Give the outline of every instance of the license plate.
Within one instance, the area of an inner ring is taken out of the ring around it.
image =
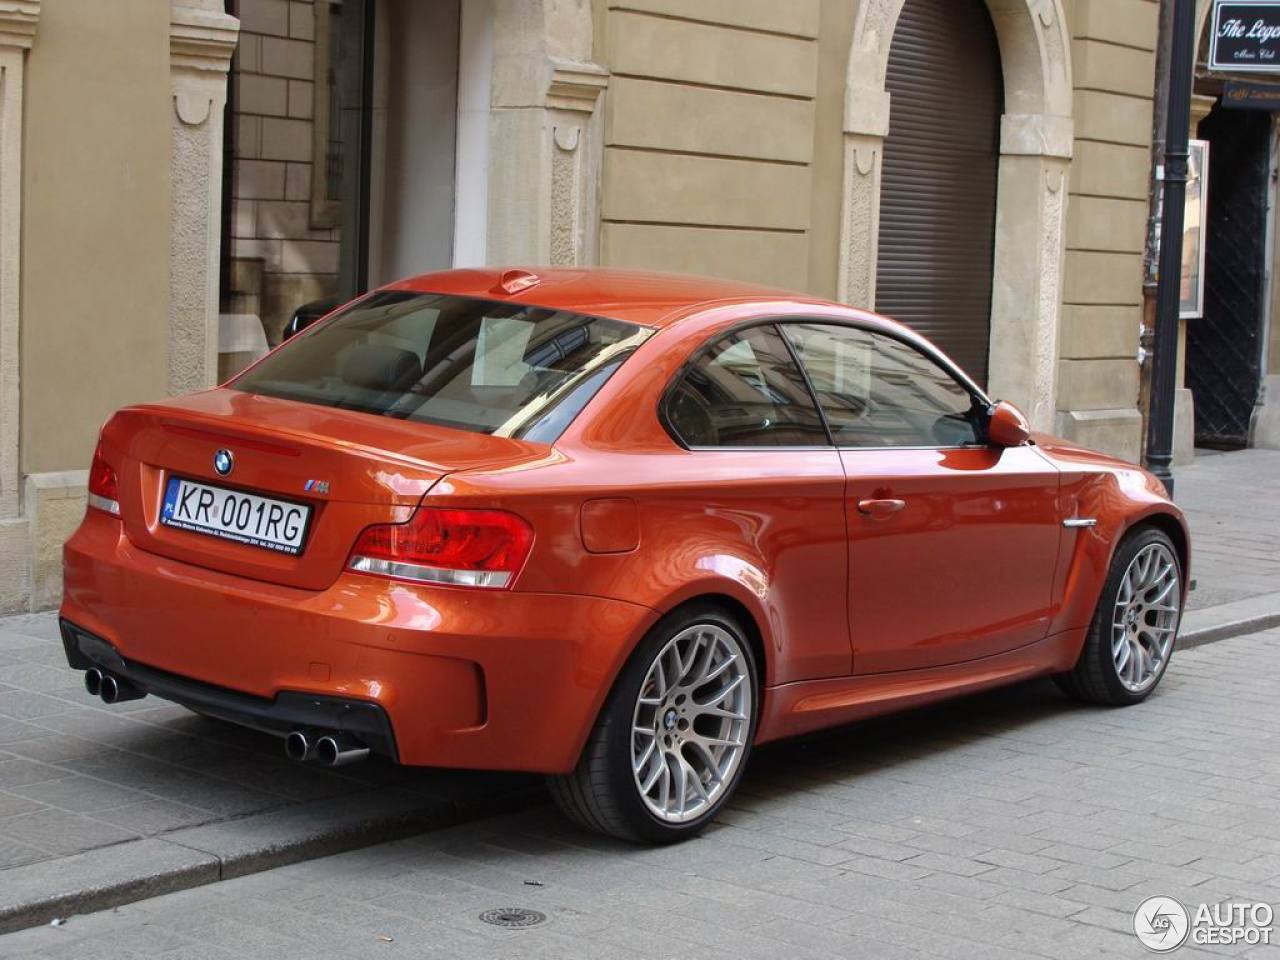
[[[165,525],[293,555],[301,553],[311,513],[309,506],[218,487],[177,477],[169,477],[161,511],[161,522]]]

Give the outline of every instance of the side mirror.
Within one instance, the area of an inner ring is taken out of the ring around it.
[[[1000,401],[993,405],[988,422],[988,437],[991,444],[1000,448],[1022,446],[1029,440],[1031,430],[1029,422],[1017,407],[1005,401]]]

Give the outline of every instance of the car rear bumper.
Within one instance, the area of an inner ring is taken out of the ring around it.
[[[368,701],[283,691],[272,698],[257,697],[153,668],[124,658],[114,646],[63,618],[59,624],[68,662],[74,669],[96,668],[126,680],[146,693],[169,700],[204,714],[283,737],[295,730],[318,730],[343,732],[357,738],[374,753],[396,761],[398,754],[391,725],[386,713],[379,705]]]
[[[384,742],[366,744],[373,750],[412,765],[561,772],[572,769],[609,686],[633,646],[658,616],[646,607],[604,598],[413,585],[346,573],[325,591],[311,591],[250,580],[150,554],[131,544],[115,519],[91,510],[64,549],[65,588],[62,608],[69,663],[82,669],[91,661],[158,695],[200,711],[280,735],[300,726],[344,730]]]

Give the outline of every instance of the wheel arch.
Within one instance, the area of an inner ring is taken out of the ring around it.
[[[735,581],[706,581],[690,585],[652,608],[653,615],[641,630],[637,630],[620,649],[582,728],[578,733],[572,756],[579,757],[592,729],[613,693],[626,666],[646,637],[666,621],[688,608],[700,604],[713,606],[732,617],[743,629],[757,666],[757,684],[761,695],[769,680],[773,661],[769,654],[772,634],[768,632],[762,607],[751,603],[734,589]]]
[[[1176,550],[1182,573],[1181,597],[1184,608],[1191,588],[1190,565],[1190,536],[1185,520],[1180,513],[1157,508],[1133,519],[1124,529],[1113,545],[1111,555],[1113,557],[1121,541],[1143,529],[1156,529],[1168,536]]]
[[[1188,532],[1184,522],[1177,516],[1169,512],[1157,511],[1137,519],[1125,529],[1124,536],[1126,537],[1145,527],[1155,528],[1166,534],[1174,544],[1183,573],[1185,594],[1189,581],[1190,559],[1190,546]]]
[[[745,603],[728,593],[712,591],[698,594],[681,601],[663,614],[664,618],[694,605],[707,604],[720,608],[741,626],[745,634],[757,667],[757,686],[761,691],[766,685],[766,679],[769,674],[769,660],[762,631],[754,613]]]

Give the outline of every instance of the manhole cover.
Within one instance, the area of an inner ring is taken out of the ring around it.
[[[499,926],[515,928],[526,927],[536,925],[545,921],[546,917],[543,913],[533,910],[522,908],[500,908],[486,911],[480,914],[480,919],[487,923]]]

